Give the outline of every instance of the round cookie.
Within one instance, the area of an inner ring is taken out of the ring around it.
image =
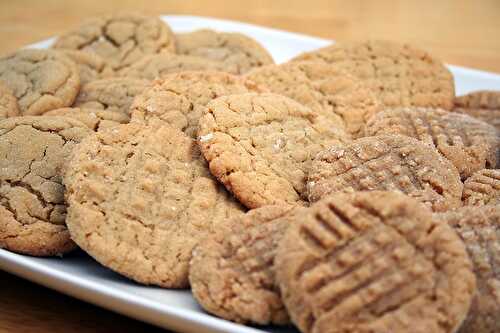
[[[386,41],[369,40],[369,41],[339,43],[297,56],[294,60],[307,60],[322,61],[333,64],[359,78],[373,91],[377,94],[382,105],[389,107],[410,106],[439,107],[449,110],[453,107],[454,91],[454,82],[452,74],[442,63],[427,53],[409,45]]]
[[[280,287],[282,298],[293,322],[305,333],[395,332],[402,333],[454,333],[467,314],[475,288],[475,280],[470,260],[463,244],[451,227],[432,218],[432,214],[415,200],[399,193],[372,191],[373,192],[338,193],[314,204],[290,224],[278,247],[275,260],[276,279]]]
[[[150,86],[150,82],[145,80],[129,78],[109,78],[90,82],[82,87],[75,101],[74,106],[82,108],[99,109],[110,111],[117,111],[129,115],[130,111],[130,107],[135,97],[144,91],[148,87]]]
[[[128,115],[117,111],[102,110],[98,109],[74,108],[62,108],[47,112],[43,115],[50,116],[62,116],[75,119],[85,124],[86,126],[94,131],[98,131],[107,128],[116,126],[120,124],[128,123],[130,119]]]
[[[440,153],[454,164],[463,179],[469,177],[473,172],[486,168],[494,168],[497,164],[497,152],[500,141],[496,134],[495,128],[490,125],[469,116],[439,109],[421,108],[395,108],[386,110],[375,115],[368,121],[365,131],[367,135],[375,135],[394,134],[410,136],[436,148]]]
[[[458,333],[491,333],[500,332],[500,322],[499,318],[500,308],[500,205],[488,205],[480,207],[464,207],[458,210],[437,215],[441,220],[450,224],[464,242],[474,266],[474,270],[477,280],[477,290],[468,315]]]
[[[175,48],[174,35],[167,24],[157,17],[149,17],[132,13],[120,13],[122,14],[109,15],[88,20],[78,28],[58,38],[53,45],[54,48],[59,49],[80,50],[85,52],[94,53],[101,57],[105,61],[107,66],[114,71],[121,69],[131,64],[146,55],[167,52],[174,52]]]
[[[229,73],[242,74],[253,68],[274,63],[272,57],[266,49],[255,40],[245,35],[238,33],[219,32],[208,29],[201,29],[190,33],[176,34],[177,53],[187,55],[195,56],[214,61],[221,62]]]
[[[47,111],[57,108],[69,106],[73,103],[80,87],[80,80],[78,70],[75,64],[69,59],[61,53],[52,50],[32,49],[23,49],[11,54],[0,58],[0,82],[6,85],[13,93],[16,98],[21,115],[40,115]]]
[[[313,161],[310,168],[307,185],[309,202],[316,201],[332,193],[340,191],[347,192],[381,190],[402,192],[416,199],[435,211],[444,211],[462,206],[461,199],[463,186],[456,168],[447,160],[442,157],[436,150],[415,139],[405,136],[386,135],[374,137],[367,137],[358,139],[349,144],[332,147],[319,153]]]
[[[222,220],[242,213],[243,209],[209,173],[206,163],[200,155],[195,141],[171,126],[147,126],[140,124],[126,124],[95,133],[84,140],[74,151],[64,178],[68,208],[67,224],[73,240],[85,251],[103,265],[138,282],[170,288],[183,288],[188,286],[188,266],[193,248],[198,241],[214,231]]]
[[[199,144],[213,175],[248,208],[255,208],[268,204],[290,203],[288,204],[304,203],[306,196],[306,177],[311,161],[317,152],[333,145],[347,141],[348,136],[337,123],[313,112],[308,108],[287,97],[269,93],[258,94],[248,93],[217,98],[208,104],[207,112],[199,121]]]
[[[64,197],[64,187],[61,180],[63,169],[70,153],[83,138],[91,133],[83,124],[73,119],[61,117],[27,117],[10,118],[0,121],[0,198],[0,247],[12,251],[37,256],[45,256],[60,255],[74,249],[75,245],[71,240],[65,224],[66,208]]]
[[[491,204],[500,204],[500,169],[484,169],[474,173],[464,182],[464,186],[462,198],[465,205],[474,206],[479,206]]]
[[[17,104],[17,100],[10,89],[2,83],[0,81],[0,120],[6,118],[18,116],[20,112]]]
[[[207,71],[189,71],[166,75],[163,79],[155,81],[152,86],[136,97],[131,107],[131,113],[132,121],[148,124],[160,120],[180,129],[190,137],[196,138],[198,129],[198,121],[207,108],[207,104],[215,98],[228,95],[259,91],[256,85],[244,78],[223,72]]]
[[[80,78],[81,86],[95,80],[101,79],[104,74],[111,75],[105,68],[105,61],[101,57],[94,53],[92,53],[74,50],[62,50],[61,52],[73,61],[76,65],[78,69]]]
[[[292,215],[297,214],[301,209],[290,206],[269,205],[252,210],[246,214],[227,220],[220,224],[214,234],[203,241],[195,248],[190,265],[189,279],[193,295],[205,310],[225,319],[241,323],[253,323],[261,325],[272,324],[283,325],[289,323],[288,315],[281,300],[278,287],[275,282],[273,264],[275,251],[281,238],[289,223]]]
[[[454,98],[455,100],[453,112],[464,113],[474,117],[494,126],[497,130],[497,134],[500,130],[500,91],[478,91]]]

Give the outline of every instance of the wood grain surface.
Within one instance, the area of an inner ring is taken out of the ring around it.
[[[382,1],[365,1],[361,0],[345,1],[323,0],[292,1],[288,0],[229,1],[225,0],[190,1],[154,0],[150,1],[128,0],[87,0],[77,1],[43,0],[0,0],[0,54],[11,52],[24,45],[57,35],[79,24],[83,18],[119,11],[132,11],[155,15],[162,14],[178,14],[207,16],[248,22],[338,40],[349,40],[375,38],[410,42],[427,50],[448,63],[493,71],[500,73],[500,0]],[[73,299],[0,271],[0,332],[130,332],[157,331],[153,327]]]

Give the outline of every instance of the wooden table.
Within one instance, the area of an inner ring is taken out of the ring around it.
[[[224,0],[184,1],[155,0],[151,1],[117,0],[58,1],[54,0],[2,0],[0,4],[0,53],[4,54],[29,43],[59,34],[76,25],[85,17],[124,10],[132,10],[154,15],[163,14],[182,14],[201,15],[242,21],[339,40],[350,40],[368,38],[378,38],[410,42],[428,50],[449,63],[500,72],[500,0],[466,1],[462,0],[378,1],[348,1],[321,0],[295,1],[285,0],[263,1],[228,1]],[[33,284],[0,271],[0,332],[107,332],[111,331],[126,332],[146,331],[155,332],[155,328],[95,307]]]

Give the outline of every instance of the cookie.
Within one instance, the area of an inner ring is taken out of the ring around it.
[[[449,110],[453,107],[454,91],[454,82],[452,74],[441,62],[425,52],[407,44],[402,44],[386,41],[369,40],[368,41],[339,43],[297,56],[294,60],[309,60],[322,61],[333,64],[358,77],[371,89],[377,94],[381,103],[386,107],[412,106],[437,107]]]
[[[43,115],[50,116],[62,116],[75,119],[81,122],[94,131],[97,131],[129,122],[129,116],[121,112],[96,109],[74,108],[62,108],[47,112]]]
[[[223,64],[226,71],[237,74],[242,74],[253,68],[274,63],[272,57],[266,49],[255,40],[245,35],[237,33],[218,32],[207,28],[188,33],[176,34],[176,39],[177,53],[187,55],[195,56],[219,62]]]
[[[500,205],[489,205],[480,207],[464,207],[458,210],[437,215],[443,221],[449,223],[454,229],[464,242],[474,266],[474,270],[477,280],[477,291],[473,299],[468,316],[458,331],[460,333],[491,333],[500,332],[500,322],[499,318],[500,308]]]
[[[453,111],[467,114],[483,121],[494,126],[500,132],[500,91],[477,91],[461,96],[455,98]]]
[[[43,117],[17,117],[5,119],[0,122],[0,199],[0,247],[15,252],[37,256],[45,256],[60,255],[74,249],[75,245],[71,240],[65,224],[66,208],[64,197],[64,187],[61,180],[63,168],[70,153],[79,142],[86,136],[91,133],[83,124],[73,119],[61,117]]]
[[[82,108],[99,109],[120,112],[124,114],[129,115],[131,105],[135,96],[136,96],[143,92],[146,88],[150,86],[150,82],[145,80],[128,78],[109,78],[90,82],[82,87],[75,101],[74,106]]]
[[[289,226],[278,247],[275,260],[276,279],[279,284],[283,300],[292,320],[302,332],[329,333],[371,332],[452,333],[457,329],[467,314],[475,288],[475,280],[471,263],[463,243],[447,223],[439,223],[426,208],[410,197],[394,192],[372,192],[338,193],[316,203]]]
[[[293,214],[297,214],[300,209],[289,206],[268,205],[252,210],[246,214],[225,221],[219,225],[215,233],[199,244],[193,252],[193,257],[190,264],[189,279],[193,295],[206,311],[228,320],[243,323],[253,323],[262,325],[271,324],[283,325],[289,323],[288,315],[281,300],[278,287],[275,283],[273,262],[275,253],[278,243],[287,227]]]
[[[174,36],[169,26],[158,17],[151,17],[130,13],[120,13],[122,14],[109,15],[88,20],[78,28],[63,35],[56,40],[53,47],[57,49],[74,50],[80,50],[85,52],[94,53],[104,59],[107,67],[114,71],[119,70],[131,64],[146,55],[155,54],[166,52],[175,52],[175,47]]]
[[[369,135],[397,134],[413,137],[435,148],[455,165],[463,179],[467,178],[474,172],[486,168],[494,168],[497,164],[497,152],[500,141],[496,134],[495,128],[490,125],[469,116],[439,109],[421,108],[394,108],[378,113],[367,122],[365,133]]]
[[[248,78],[258,84],[266,87],[271,92],[284,95],[296,100],[316,112],[328,117],[341,118],[348,132],[355,136],[359,136],[364,124],[368,118],[380,110],[380,105],[375,94],[358,79],[345,72],[339,70],[334,66],[322,62],[298,61],[275,65],[267,66],[253,70],[247,74]]]
[[[209,173],[206,163],[200,155],[195,141],[171,126],[147,126],[140,124],[126,124],[97,132],[84,140],[75,150],[70,161],[64,180],[67,189],[66,198],[69,205],[67,223],[72,239],[85,251],[103,265],[138,282],[172,288],[188,287],[188,266],[193,248],[199,240],[214,232],[219,222],[243,212],[242,208]]]
[[[465,205],[475,206],[479,206],[491,204],[500,204],[500,169],[483,169],[472,174],[464,183],[463,198]]]
[[[246,79],[223,72],[205,71],[190,71],[167,75],[163,79],[155,81],[153,85],[135,98],[131,108],[132,121],[148,124],[157,121],[162,121],[181,130],[192,138],[197,138],[198,124],[200,118],[205,111],[208,103],[214,99],[222,96],[260,91],[255,84]]]
[[[118,76],[153,80],[159,78],[164,78],[165,75],[186,71],[226,71],[222,64],[199,57],[174,54],[158,54],[144,57],[123,70],[117,73]]]
[[[314,202],[332,193],[340,191],[347,192],[381,190],[402,192],[418,200],[435,211],[444,211],[462,206],[461,199],[463,186],[456,168],[447,160],[440,156],[436,150],[415,139],[404,136],[390,135],[367,137],[358,139],[349,144],[332,147],[319,153],[311,164],[307,184],[309,201]]]
[[[334,122],[313,112],[308,108],[287,97],[269,93],[258,94],[248,93],[217,98],[208,104],[207,112],[199,121],[199,143],[202,152],[209,164],[211,173],[233,193],[239,201],[249,208],[256,208],[264,205],[286,203],[290,204],[305,203],[306,177],[312,158],[320,151],[334,144],[339,144],[348,140],[348,135]]]
[[[113,75],[109,70],[106,70],[105,61],[101,57],[94,53],[92,53],[74,50],[65,50],[61,52],[73,61],[76,65],[79,72],[80,79],[81,85],[100,79],[105,75]]]
[[[0,82],[0,120],[6,118],[18,116],[20,112],[17,104],[17,100],[10,89],[6,86]]]
[[[6,85],[13,93],[16,98],[21,115],[39,115],[52,109],[70,106],[73,102],[77,94],[80,87],[80,80],[77,67],[74,63],[62,54],[51,50],[31,49],[23,49],[11,54],[0,58],[0,82]]]

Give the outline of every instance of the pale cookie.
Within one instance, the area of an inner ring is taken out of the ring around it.
[[[79,50],[96,54],[105,60],[106,64],[112,70],[119,70],[131,64],[146,55],[167,52],[174,52],[175,48],[174,35],[167,24],[157,17],[149,17],[137,14],[127,13],[122,13],[88,20],[78,28],[58,38],[53,46],[54,48],[59,49]]]
[[[228,95],[259,91],[256,85],[244,78],[223,72],[205,71],[193,71],[171,74],[166,76],[161,80],[156,80],[151,87],[136,97],[131,107],[132,121],[149,124],[156,121],[163,121],[181,130],[189,136],[196,139],[199,119],[205,113],[207,104],[215,98]]]
[[[227,71],[232,73],[241,74],[246,72],[253,68],[274,63],[272,57],[266,49],[255,40],[245,35],[238,33],[217,32],[209,29],[202,29],[190,33],[176,34],[177,53],[199,57],[222,63]]]
[[[500,233],[500,205],[488,205],[480,207],[468,207],[438,215],[440,219],[450,224],[465,243],[467,249],[473,263],[477,281],[477,291],[473,299],[468,316],[458,331],[460,333],[500,333]]]
[[[194,140],[171,126],[146,126],[139,124],[126,124],[98,132],[84,140],[73,153],[64,180],[67,189],[66,198],[69,205],[67,223],[72,238],[79,246],[103,265],[138,282],[172,288],[183,288],[188,286],[188,266],[193,248],[199,240],[214,232],[222,220],[242,213],[243,209],[210,174]]]
[[[380,190],[399,191],[416,199],[435,211],[444,211],[462,206],[461,199],[463,186],[456,168],[434,149],[415,139],[403,136],[391,135],[367,137],[356,140],[349,144],[332,147],[319,153],[314,160],[311,166],[307,184],[309,201],[314,202],[332,193],[340,191],[346,192]]]
[[[62,108],[47,112],[43,115],[50,116],[62,116],[75,119],[85,124],[86,126],[94,131],[98,131],[107,128],[116,126],[120,124],[128,123],[130,119],[129,116],[121,112],[97,109],[75,108]]]
[[[219,224],[214,234],[204,240],[195,248],[190,265],[189,279],[193,295],[205,310],[222,318],[241,323],[254,323],[262,325],[273,324],[283,325],[289,323],[288,315],[280,298],[279,289],[274,278],[274,255],[279,242],[290,221],[291,215],[296,214],[301,209],[290,206],[269,205],[252,210],[246,214],[225,221]]]
[[[338,193],[314,204],[290,224],[278,247],[275,260],[276,279],[280,286],[283,300],[293,322],[305,333],[366,333],[370,332],[391,333],[454,333],[466,316],[475,290],[475,280],[471,263],[463,243],[450,226],[433,219],[431,212],[416,201],[398,192],[372,192]]]
[[[463,179],[467,178],[474,172],[486,168],[494,168],[497,164],[497,152],[500,142],[494,127],[467,115],[445,111],[441,109],[419,108],[397,108],[386,110],[375,115],[367,123],[365,133],[369,135],[397,134],[413,137],[435,148],[455,165]]]
[[[120,112],[129,115],[131,105],[135,97],[144,91],[148,87],[150,86],[150,82],[146,80],[127,78],[109,78],[90,82],[82,87],[75,101],[74,106],[82,108],[99,109]]]
[[[92,53],[74,50],[65,50],[61,52],[73,61],[76,65],[78,69],[80,78],[81,85],[100,79],[107,73],[107,75],[113,75],[110,71],[105,69],[105,61],[101,57],[94,53]]]
[[[322,61],[333,64],[358,77],[377,94],[381,103],[387,107],[408,106],[440,107],[449,110],[453,107],[454,91],[454,82],[452,74],[442,63],[425,52],[409,45],[386,41],[363,41],[356,42],[337,43],[318,50],[299,55],[295,60],[309,60]]]
[[[250,93],[221,97],[209,103],[207,112],[199,121],[199,144],[213,175],[248,208],[256,208],[267,204],[294,203],[303,204],[306,199],[306,178],[311,161],[318,152],[334,144],[339,144],[347,141],[348,136],[335,122],[313,112],[308,108],[287,97],[271,93],[257,94]]]
[[[458,112],[467,114],[493,125],[500,132],[500,91],[476,91],[462,96],[456,97],[453,112]]]
[[[0,82],[4,84],[11,89],[17,100],[20,111],[22,115],[40,115],[47,111],[57,108],[69,106],[73,103],[80,87],[80,80],[78,70],[75,64],[71,60],[61,53],[52,50],[30,49],[23,49],[4,57],[0,58]]]
[[[61,117],[19,117],[11,118],[0,121],[0,186],[0,247],[16,252],[37,256],[60,255],[74,249],[75,245],[71,240],[65,224],[66,208],[64,197],[64,187],[61,179],[63,168],[70,153],[79,142],[86,136],[92,132],[83,124],[73,119]]]
[[[465,205],[475,206],[479,206],[491,204],[500,204],[500,169],[483,169],[472,174],[464,183],[464,188],[462,197]]]
[[[6,118],[18,116],[20,112],[18,106],[17,102],[17,98],[14,96],[12,91],[6,86],[0,82],[0,120]]]

